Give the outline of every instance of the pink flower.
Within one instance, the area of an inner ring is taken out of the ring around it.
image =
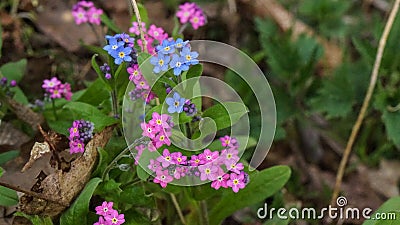
[[[219,157],[222,162],[223,163],[227,162],[231,163],[232,162],[237,163],[235,162],[239,161],[238,152],[238,150],[234,149],[225,149],[221,151],[221,153],[220,157]]]
[[[146,136],[150,138],[154,138],[156,133],[156,131],[153,126],[144,122],[142,122],[141,125],[142,131],[143,129],[142,136]]]
[[[140,35],[140,31],[139,29],[138,22],[133,22],[132,25],[133,26],[129,28],[129,32],[132,33],[137,34],[135,35]],[[146,32],[146,29],[145,24],[146,23],[142,22],[142,28],[143,32]]]
[[[215,180],[212,182],[211,187],[217,190],[221,187],[226,188],[228,188],[227,182],[230,176],[222,171],[223,170],[220,170],[217,175]]]
[[[138,79],[134,79],[133,81],[135,84],[137,89],[142,89],[146,90],[149,89],[149,86],[147,82],[142,75],[141,78],[137,80]]]
[[[120,225],[125,222],[124,215],[125,214],[117,214],[119,213],[115,210],[113,210],[109,215],[105,216],[106,221],[111,225]]]
[[[168,114],[164,114],[160,115],[159,113],[155,112],[152,113],[152,119],[148,122],[153,126],[157,126],[161,128],[166,129],[170,128],[170,126],[168,122],[171,118]]]
[[[227,164],[226,165],[228,170],[233,172],[237,174],[240,174],[241,172],[242,169],[243,171],[244,167],[242,163],[237,163],[237,165],[234,161],[233,163]]]
[[[72,126],[74,127],[69,128],[70,135],[69,138],[72,139],[75,137],[79,137],[80,136],[79,131],[77,126]]]
[[[77,3],[78,6],[85,7],[89,8],[94,6],[93,2],[89,1],[81,1]]]
[[[198,166],[204,164],[205,162],[202,158],[202,157],[196,155],[192,155],[190,160],[189,163],[192,166]]]
[[[79,140],[74,140],[76,141],[70,141],[70,154],[79,153],[83,153],[85,151],[84,144],[84,143]]]
[[[164,31],[163,29],[152,24],[149,29],[147,33],[152,37],[160,42],[164,41],[163,40],[168,38],[168,34],[164,33]]]
[[[160,168],[161,168],[160,162],[156,161],[157,160],[150,159],[150,165],[149,163],[148,168],[154,172],[155,172]]]
[[[207,179],[212,181],[216,179],[216,176],[218,172],[218,167],[213,165],[210,163],[205,165],[200,165],[198,168],[200,172],[200,180],[205,181],[203,180],[207,180]]]
[[[156,148],[160,148],[161,146],[165,144],[169,146],[171,145],[171,143],[169,139],[164,133],[160,132],[155,138],[155,144],[154,144]]]
[[[205,25],[206,21],[206,19],[203,13],[201,12],[196,12],[192,17],[190,20],[191,23],[193,28],[196,30],[200,27]]]
[[[230,174],[230,178],[227,182],[228,187],[231,187],[234,192],[236,193],[240,190],[238,189],[243,189],[245,186],[246,185],[244,181],[244,175],[243,173],[239,174],[240,175],[233,173]]]
[[[136,64],[131,67],[129,67],[127,68],[127,72],[130,74],[129,79],[129,80],[133,81],[131,80],[140,80],[142,76],[142,74],[139,68],[139,65]]]
[[[56,77],[53,77],[49,80],[45,79],[43,82],[42,87],[44,89],[52,89],[60,85],[61,84],[61,80],[60,82]]]
[[[87,12],[87,15],[89,22],[93,24],[100,25],[101,21],[100,17],[103,13],[103,11],[102,9],[98,9],[94,7],[90,8]]]
[[[201,155],[202,159],[206,162],[204,163],[212,162],[218,158],[219,154],[219,152],[217,151],[211,152],[210,149],[206,149]]]
[[[179,6],[179,9],[176,15],[179,19],[181,21],[179,22],[183,24],[188,22],[191,16],[195,11],[195,3],[191,3],[187,2]]]
[[[182,153],[180,152],[175,152],[171,154],[173,162],[178,165],[184,165],[186,164],[187,156],[182,155]]]
[[[157,160],[157,161],[161,163],[162,167],[165,168],[172,164],[173,164],[172,157],[168,149],[164,149],[163,151],[163,155],[158,157]]]
[[[56,99],[57,98],[61,98],[62,94],[62,91],[57,88],[53,89],[50,89],[49,91],[51,95],[50,94],[50,98]]]
[[[136,146],[135,148],[137,151],[137,153],[134,158],[135,158],[135,165],[138,165],[139,163],[140,157],[142,154],[145,148],[145,145],[141,144],[143,145]]]
[[[109,215],[114,212],[118,212],[112,208],[113,206],[113,202],[108,202],[104,201],[101,206],[98,206],[95,208],[97,216],[98,215],[100,215],[105,217]]]
[[[85,23],[89,20],[88,19],[86,10],[80,7],[78,8],[72,12],[73,18],[74,16],[75,22],[78,26],[79,25],[83,23]]]
[[[109,225],[109,223],[107,221],[106,222],[102,216],[100,216],[98,222],[97,222],[92,225]]]
[[[156,176],[153,181],[154,183],[158,183],[162,186],[161,187],[165,188],[169,182],[170,183],[173,179],[174,178],[170,176],[168,170],[160,171],[159,169],[156,173]]]
[[[72,96],[71,87],[69,83],[64,83],[66,84],[60,84],[60,90],[64,96],[65,99],[69,101],[71,100]]]

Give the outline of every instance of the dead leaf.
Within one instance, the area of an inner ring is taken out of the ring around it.
[[[367,176],[370,184],[373,189],[377,192],[383,195],[388,198],[400,195],[399,194],[398,182],[400,178],[400,161],[391,161],[383,159],[380,164],[379,169],[375,170],[369,169],[367,173],[365,173]],[[360,170],[366,170],[365,167]]]
[[[29,160],[22,169],[21,172],[24,172],[32,166],[35,161],[43,156],[44,154],[49,153],[50,153],[50,148],[48,143],[46,142],[43,143],[35,142],[34,146],[33,146],[30,154],[30,158]]]
[[[111,137],[113,132],[113,127],[108,127],[101,132],[95,135],[93,139],[86,145],[84,153],[78,158],[72,162],[70,170],[66,172],[60,169],[56,169],[54,173],[50,174],[42,180],[40,186],[42,193],[43,199],[38,198],[27,195],[23,195],[20,199],[20,204],[19,204],[21,211],[27,214],[34,215],[49,216],[54,217],[58,215],[66,209],[83,188],[91,176],[91,172],[97,160],[97,148],[105,146]]]

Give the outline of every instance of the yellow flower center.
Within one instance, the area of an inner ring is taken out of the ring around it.
[[[164,60],[160,59],[158,63],[160,66],[163,66],[164,62]]]
[[[238,179],[234,179],[233,182],[235,185],[239,184],[239,180]]]
[[[125,54],[124,52],[119,52],[119,56],[120,58],[124,58]]]
[[[186,60],[190,61],[191,60],[191,56],[190,55],[186,55]]]

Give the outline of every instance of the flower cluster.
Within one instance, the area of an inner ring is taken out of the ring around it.
[[[101,206],[97,206],[95,209],[98,216],[99,214],[99,218],[98,222],[97,222],[92,225],[120,225],[124,223],[125,222],[124,215],[125,214],[119,214],[118,211],[113,209],[113,202],[109,202],[104,201]]]
[[[111,74],[111,70],[110,66],[106,63],[105,62],[103,66],[100,66],[100,69],[104,75],[104,76],[107,80],[111,79],[112,75]]]
[[[67,100],[71,100],[72,95],[70,83],[63,83],[55,77],[50,78],[49,80],[45,79],[42,85],[42,88],[45,90],[46,94],[45,95],[50,97],[52,99],[60,98],[64,97]]]
[[[84,23],[88,23],[93,24],[100,25],[101,21],[100,17],[103,13],[103,9],[99,9],[94,6],[93,2],[89,1],[80,1],[74,5],[72,9],[72,14],[77,25]]]
[[[171,129],[173,126],[173,124],[169,115],[165,114],[161,114],[161,115],[156,112],[152,112],[152,118],[148,123],[144,122],[141,123],[141,127],[143,131],[141,136],[145,136],[150,138],[151,140],[147,146],[149,151],[155,151],[159,148],[165,144],[165,145],[170,146],[171,144],[169,137],[171,136]]]
[[[16,86],[17,86],[17,82],[15,80],[11,80],[9,83],[8,80],[6,77],[4,77],[0,79],[0,90],[4,91],[5,94],[9,96],[11,96],[15,93],[9,89],[12,88]]]
[[[168,34],[160,27],[158,27],[153,24],[152,23],[147,31],[146,27],[146,23],[142,22],[141,27],[144,34],[144,39],[145,37],[147,51],[151,54],[155,54],[155,48],[154,46],[159,44],[160,43],[164,40],[168,38]],[[137,36],[139,36],[140,35],[139,24],[138,22],[133,22],[131,27],[129,28],[129,32]],[[144,51],[144,44],[143,44],[141,39],[137,38],[138,45],[141,47],[142,51]]]
[[[177,11],[176,15],[179,19],[181,24],[187,24],[189,21],[194,29],[198,29],[200,27],[205,25],[206,21],[206,17],[203,11],[197,4],[187,2],[179,6],[179,10]]]
[[[188,99],[189,100],[186,100],[184,105],[183,106],[183,110],[186,114],[188,116],[194,116],[197,112],[197,110],[195,104],[193,103]]]
[[[107,35],[105,37],[108,43],[107,45],[102,48],[107,51],[109,55],[111,55],[114,59],[114,63],[118,65],[125,61],[125,62],[129,62],[131,64],[137,64],[137,53],[135,49],[134,47],[133,49],[135,39],[129,36],[128,34],[123,33],[121,34],[117,34],[113,36]]]
[[[175,76],[179,76],[182,72],[189,70],[189,66],[197,64],[200,62],[197,59],[198,53],[194,51],[192,53],[191,48],[188,44],[188,41],[184,41],[179,38],[175,41],[164,40],[161,45],[156,46],[157,55],[152,56],[149,62],[155,66],[153,70],[154,73],[159,73],[162,71],[168,71],[171,67]]]
[[[93,123],[89,121],[79,120],[75,120],[71,128],[69,128],[69,134],[70,132],[69,138],[70,154],[79,153],[83,153],[85,149],[85,144],[90,141],[93,137],[94,125]]]
[[[204,150],[204,152],[197,155],[193,155],[189,157],[185,156],[180,152],[171,152],[167,149],[164,149],[162,155],[155,159],[151,159],[148,168],[155,173],[154,183],[158,183],[164,188],[175,179],[179,180],[183,177],[188,176],[193,176],[198,177],[201,181],[212,180],[211,187],[218,190],[220,188],[231,188],[235,193],[244,188],[249,181],[249,175],[243,171],[244,167],[242,163],[238,163],[239,160],[238,151],[239,146],[237,140],[228,136],[226,136],[221,139],[222,146],[226,147],[221,151],[212,151],[209,149]]]
[[[148,83],[144,77],[143,77],[138,65],[136,64],[127,68],[127,71],[129,75],[129,79],[135,84],[135,88],[131,91],[128,93],[132,101],[137,100],[135,99],[142,98],[147,104],[157,96],[154,93],[150,91],[150,87]]]

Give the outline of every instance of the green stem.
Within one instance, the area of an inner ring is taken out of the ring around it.
[[[141,180],[138,178],[139,179],[135,179],[122,185],[121,186],[120,188],[122,189],[126,187],[131,185],[135,185],[143,181]]]
[[[173,203],[180,219],[182,223],[182,224],[186,225],[186,222],[181,209],[175,195],[171,193],[170,195]]]
[[[144,142],[145,137],[141,137],[141,138],[136,139],[133,143],[118,154],[113,160],[106,168],[102,175],[102,180],[105,180],[107,176],[111,169],[113,169],[119,160],[125,156],[130,150],[131,149]]]
[[[205,200],[201,200],[203,201],[200,201],[200,205],[199,210],[201,225],[209,225],[208,214],[207,204]]]
[[[54,99],[51,99],[52,103],[52,108],[53,114],[55,118],[55,120],[58,120],[57,113],[56,112],[55,103]]]
[[[113,114],[115,115],[112,115],[116,118],[119,118],[118,111],[118,98],[116,93],[116,89],[115,87],[113,91],[111,91],[112,105]]]

